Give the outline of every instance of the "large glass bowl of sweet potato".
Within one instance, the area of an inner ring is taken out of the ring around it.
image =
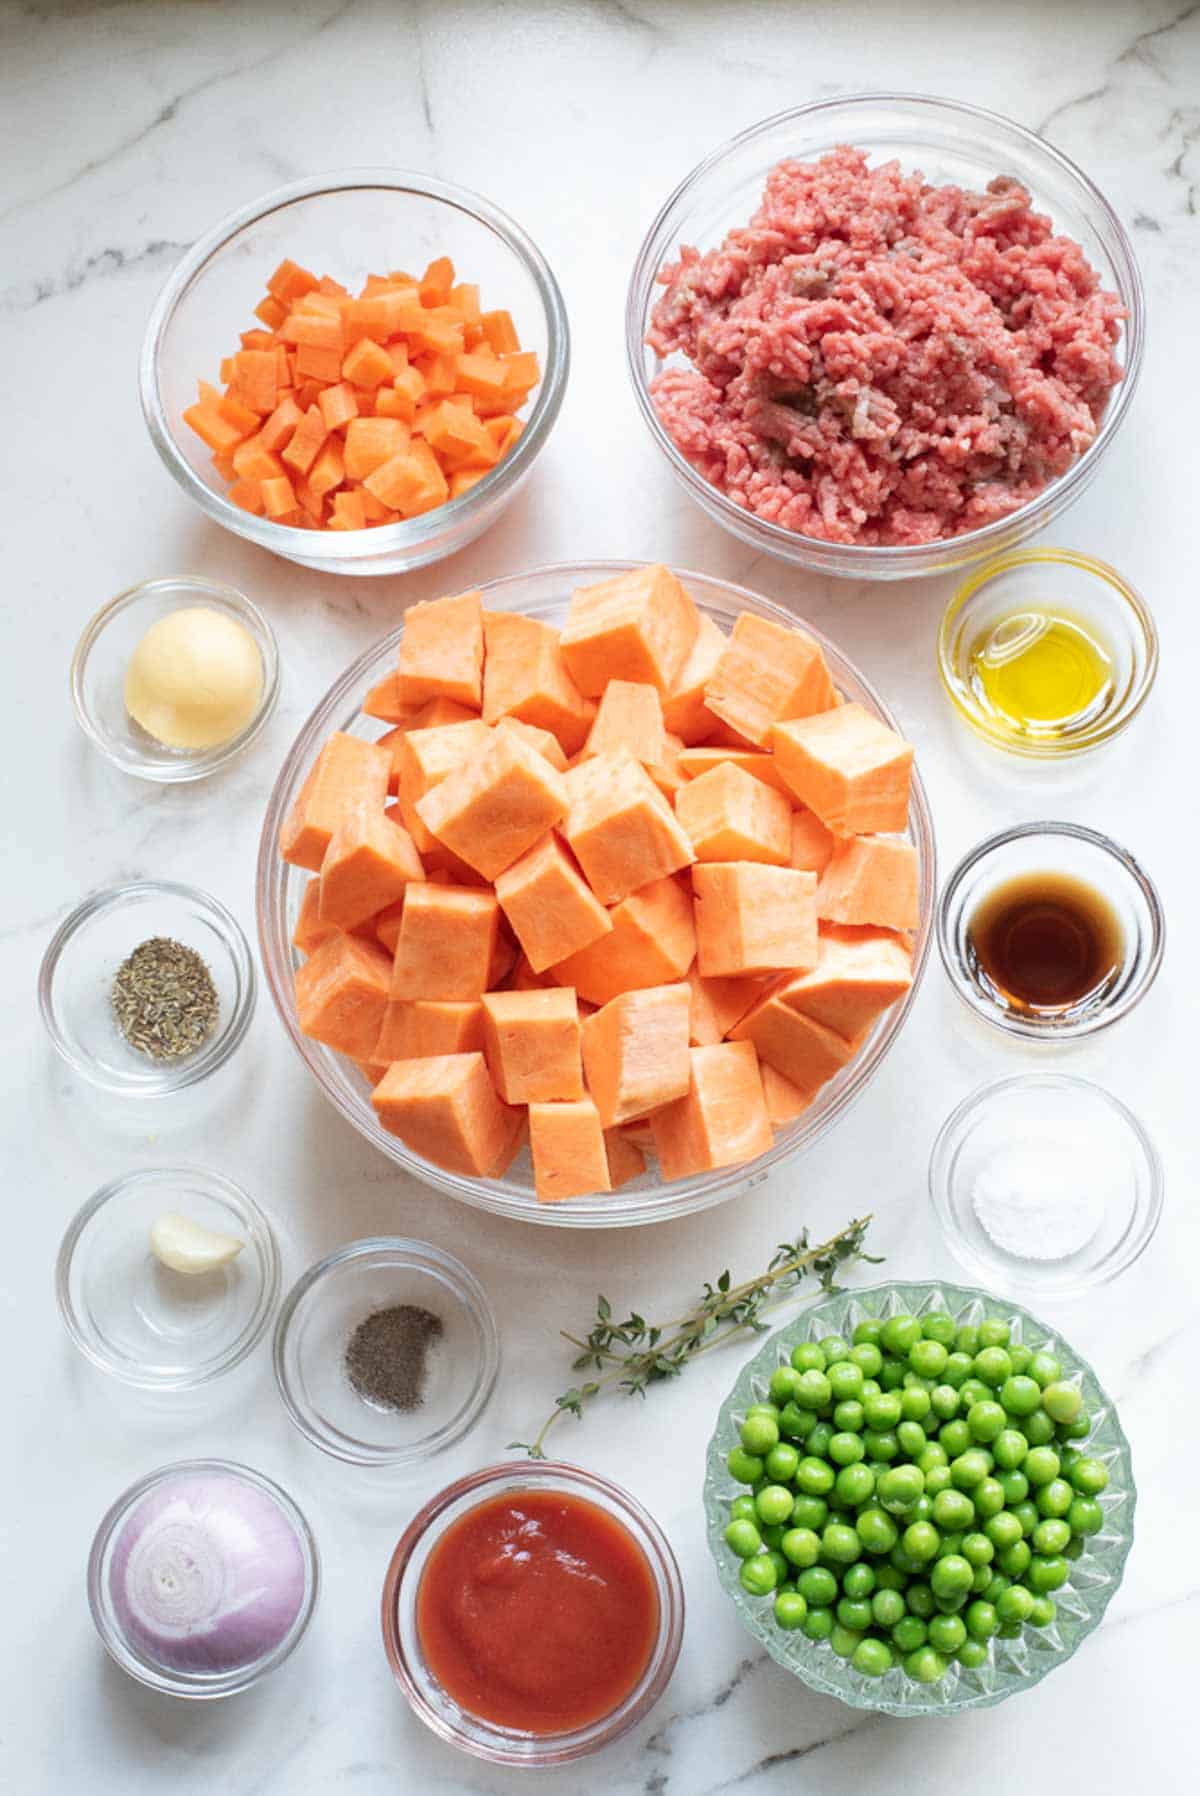
[[[627,1226],[692,1213],[746,1190],[832,1125],[868,1083],[903,1026],[926,961],[936,878],[930,810],[912,753],[879,696],[832,643],[768,600],[724,581],[644,563],[598,562],[550,566],[408,609],[404,623],[342,673],[303,727],[281,769],[264,818],[256,880],[265,979],[289,1036],[338,1112],[390,1159],[438,1190],[490,1212],[560,1226]]]

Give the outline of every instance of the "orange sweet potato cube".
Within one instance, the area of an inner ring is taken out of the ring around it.
[[[639,1117],[682,1095],[687,1091],[689,1075],[688,1053],[690,990],[685,981],[671,984],[624,992],[587,1017],[582,1026],[582,1052],[587,1085],[606,1130]]]
[[[778,1130],[803,1113],[809,1106],[812,1100],[774,1067],[768,1063],[764,1062],[759,1065],[769,1121],[773,1129]]]
[[[280,830],[280,852],[285,862],[319,872],[334,829],[344,817],[353,813],[384,809],[390,772],[390,757],[386,749],[337,731],[324,744]]]
[[[291,939],[293,945],[301,954],[309,955],[320,945],[338,932],[336,924],[322,922],[319,914],[320,892],[320,878],[314,878],[307,881]]]
[[[705,978],[694,965],[687,974],[691,995],[690,1014],[690,1044],[697,1046],[714,1045],[724,1039],[762,994],[767,979],[761,976]]]
[[[813,812],[803,806],[791,813],[791,851],[789,864],[794,868],[811,871],[820,876],[828,865],[838,840]]]
[[[685,1094],[655,1112],[650,1120],[662,1178],[669,1181],[725,1165],[738,1164],[754,1158],[771,1146],[772,1136],[755,1047],[747,1040],[689,1049],[689,1083]]]
[[[482,1051],[484,1043],[482,1003],[476,1000],[437,1001],[433,1000],[398,1001],[389,1001],[374,1054],[374,1062],[386,1065],[392,1061]]]
[[[858,704],[850,702],[814,716],[773,724],[771,738],[778,768],[794,794],[839,836],[904,830],[907,819],[913,756],[912,746]]]
[[[578,689],[564,662],[558,632],[542,621],[518,614],[488,611],[484,618],[485,657],[482,712],[485,722],[495,723],[503,716],[514,717],[553,733],[566,755],[576,754],[587,736],[595,708]]]
[[[735,765],[762,782],[772,787],[791,799],[791,792],[775,764],[774,756],[770,753],[751,748],[738,748],[728,745],[709,742],[697,747],[685,747],[678,755],[679,769],[685,779],[693,780],[723,765]]]
[[[685,977],[695,956],[696,944],[692,900],[673,877],[652,882],[629,896],[607,913],[612,930],[551,967],[555,981],[575,988],[580,999],[602,1005],[627,990],[672,983]]]
[[[625,750],[645,766],[663,763],[667,759],[668,746],[660,695],[653,685],[614,679],[609,682],[600,698],[597,712],[582,752],[586,756]]]
[[[446,1170],[471,1176],[495,1176],[504,1170],[515,1153],[522,1125],[522,1113],[503,1105],[493,1088],[482,1053],[470,1052],[395,1061],[373,1091],[371,1100],[382,1126],[422,1157]]]
[[[521,991],[491,991],[482,998],[485,1055],[494,1085],[504,1101],[511,1104],[571,1100],[584,1096],[579,1016],[574,992],[567,988],[555,987]]]
[[[690,650],[670,689],[663,699],[663,714],[666,727],[688,745],[703,743],[715,727],[718,720],[705,703],[705,689],[726,644],[726,635],[710,615],[700,614],[697,633]]]
[[[625,750],[593,756],[581,762],[565,776],[570,801],[563,832],[595,894],[606,904],[613,904],[650,882],[690,865],[694,858],[690,842],[670,808],[641,765]]]
[[[610,1188],[614,1190],[643,1174],[646,1168],[645,1156],[638,1144],[620,1129],[605,1131],[604,1137]]]
[[[816,897],[818,917],[842,924],[875,926],[900,931],[915,929],[919,922],[918,869],[916,852],[912,842],[894,836],[862,835],[839,842],[820,877]]]
[[[761,1062],[774,1066],[808,1101],[851,1059],[855,1048],[844,1037],[789,1005],[786,994],[790,981],[786,978],[770,988],[731,1032],[731,1040],[753,1042]]]
[[[712,713],[746,739],[762,746],[769,746],[771,726],[778,720],[803,717],[826,711],[836,703],[836,694],[820,644],[805,632],[742,611],[737,619],[705,689],[705,702]]]
[[[440,697],[477,710],[481,706],[484,645],[481,594],[476,590],[414,605],[404,614],[404,632],[399,650],[397,693],[409,705],[418,706]]]
[[[577,687],[588,696],[600,697],[611,679],[651,683],[662,695],[670,691],[687,658],[699,628],[699,615],[693,602],[674,574],[664,566],[654,565],[631,570],[573,593],[561,640],[563,654]]]
[[[819,936],[817,966],[787,984],[783,1001],[852,1042],[856,1042],[875,1019],[908,991],[912,983],[912,956],[904,939],[884,929],[823,925]]]
[[[788,866],[792,852],[791,805],[784,795],[729,761],[681,785],[675,797],[675,814],[689,837],[698,862],[736,860]]]
[[[406,891],[389,993],[391,999],[478,999],[488,988],[499,922],[499,908],[493,892],[428,883],[411,885]]]
[[[609,934],[613,927],[610,915],[591,890],[556,835],[549,832],[496,879],[495,890],[498,901],[523,950],[531,969],[537,974]]]
[[[750,862],[721,862],[697,865],[692,872],[699,971],[706,977],[734,976],[778,970],[811,968],[817,962],[816,876],[808,872]]]
[[[512,732],[546,758],[559,773],[567,771],[568,761],[558,740],[551,732],[512,716],[503,716],[496,722],[496,730]]]
[[[295,974],[295,1000],[300,1028],[305,1035],[355,1059],[372,1059],[388,1000],[391,962],[382,949],[355,937],[338,933],[319,945]]]
[[[530,1144],[534,1170],[535,1194],[539,1201],[548,1202],[610,1190],[610,1182],[605,1138],[594,1102],[587,1095],[571,1101],[531,1103],[528,1112]]]
[[[321,867],[319,911],[321,921],[348,931],[362,924],[395,901],[411,881],[423,881],[425,876],[420,858],[407,830],[380,812],[362,809],[343,816],[333,833]]]
[[[415,808],[423,824],[433,835],[487,879],[493,880],[567,815],[566,779],[539,753],[511,732],[492,731],[486,745],[474,757],[452,769],[445,778],[418,800]]]
[[[470,718],[463,722],[410,728],[393,748],[401,813],[419,851],[425,856],[436,846],[436,839],[418,814],[417,803],[455,769],[480,753],[491,740],[491,731],[480,719]]]

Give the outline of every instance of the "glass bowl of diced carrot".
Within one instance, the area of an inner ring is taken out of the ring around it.
[[[488,200],[429,175],[363,169],[289,184],[225,219],[191,248],[173,272],[150,317],[139,365],[142,406],[155,448],[183,490],[216,523],[294,562],[326,573],[391,574],[420,567],[458,551],[494,521],[527,476],[559,413],[569,362],[568,324],[561,294],[546,261],[522,229]]]
[[[289,1037],[337,1112],[394,1163],[443,1193],[497,1214],[564,1227],[630,1226],[694,1212],[750,1190],[826,1131],[871,1081],[904,1024],[927,961],[937,873],[929,805],[911,754],[881,698],[835,645],[768,599],[708,576],[637,563],[602,562],[545,567],[421,605],[338,678],[302,728],[280,772],[264,818],[257,873],[257,911],[264,975]],[[795,793],[799,783],[846,834],[835,833]],[[812,973],[761,974],[762,967],[811,967]]]

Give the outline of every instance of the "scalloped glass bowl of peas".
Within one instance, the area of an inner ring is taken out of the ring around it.
[[[721,1580],[745,1624],[776,1660],[813,1688],[853,1705],[899,1715],[946,1713],[993,1704],[1036,1682],[1071,1654],[1098,1624],[1121,1578],[1131,1539],[1136,1498],[1129,1448],[1112,1405],[1086,1363],[1027,1312],[980,1291],[944,1285],[897,1284],[842,1293],[772,1335],[743,1371],[721,1410],[709,1448],[704,1492],[709,1541]]]

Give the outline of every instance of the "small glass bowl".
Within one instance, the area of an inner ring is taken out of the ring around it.
[[[1130,1449],[1114,1405],[1090,1365],[1063,1339],[1023,1308],[981,1290],[940,1283],[913,1282],[850,1289],[820,1303],[770,1335],[743,1368],[720,1409],[707,1453],[704,1499],[708,1542],[721,1582],[747,1632],[782,1666],[814,1691],[833,1696],[853,1707],[901,1717],[953,1714],[994,1705],[1033,1686],[1071,1656],[1100,1623],[1119,1586],[1132,1544],[1137,1496]],[[832,1335],[850,1338],[860,1321],[903,1313],[921,1316],[933,1311],[949,1313],[960,1327],[996,1317],[1010,1324],[1013,1340],[1054,1353],[1063,1366],[1063,1379],[1080,1387],[1092,1427],[1084,1450],[1105,1464],[1110,1482],[1099,1499],[1104,1518],[1100,1532],[1086,1538],[1083,1552],[1071,1565],[1068,1582],[1054,1593],[1057,1615],[1046,1629],[1025,1628],[1014,1638],[992,1637],[984,1665],[969,1669],[952,1662],[946,1676],[931,1686],[914,1681],[898,1662],[881,1677],[866,1676],[822,1641],[810,1641],[801,1630],[783,1631],[774,1622],[772,1597],[751,1596],[740,1583],[740,1563],[723,1540],[731,1499],[747,1490],[730,1476],[725,1462],[750,1405],[766,1397],[771,1376],[797,1345]]]
[[[278,1667],[291,1655],[307,1630],[319,1595],[320,1571],[317,1543],[303,1514],[283,1488],[252,1468],[221,1459],[197,1459],[164,1466],[135,1483],[114,1503],[100,1523],[90,1552],[87,1575],[88,1598],[93,1620],[105,1649],[123,1671],[150,1689],[178,1697],[203,1700],[229,1696],[249,1688]],[[277,1507],[294,1532],[304,1564],[304,1591],[298,1612],[284,1639],[272,1650],[242,1666],[221,1672],[181,1671],[149,1655],[144,1645],[131,1637],[116,1610],[111,1589],[112,1566],[123,1526],[139,1504],[173,1480],[207,1476],[230,1478],[263,1495]]]
[[[226,1063],[246,1034],[254,1009],[256,987],[253,964],[245,936],[233,915],[215,898],[195,888],[172,882],[144,880],[96,893],[80,904],[57,930],[46,951],[39,971],[38,994],[42,1017],[54,1047],[67,1064],[99,1088],[126,1096],[155,1096],[192,1086]],[[141,942],[156,936],[170,937],[195,950],[207,965],[219,998],[219,1016],[213,1034],[195,1053],[178,1059],[156,1061],[125,1043],[110,1005],[113,980],[122,963]]]
[[[155,450],[184,493],[220,526],[300,565],[328,573],[376,575],[410,571],[455,553],[494,522],[521,486],[550,433],[561,406],[569,364],[569,330],[563,298],[548,264],[526,233],[488,199],[427,174],[394,169],[361,169],[296,181],[258,199],[222,220],[187,252],[169,278],[150,315],[141,352],[139,377],[142,408]],[[351,532],[299,529],[254,516],[230,502],[204,443],[183,423],[182,412],[195,400],[197,379],[214,379],[219,361],[236,343],[278,262],[289,255],[356,287],[373,271],[426,261],[449,254],[463,279],[480,285],[485,306],[510,310],[523,347],[538,352],[542,377],[524,419],[525,431],[495,469],[460,497],[412,520]]]
[[[1056,822],[1035,822],[1010,828],[984,840],[963,859],[949,876],[937,909],[937,939],[943,963],[956,993],[977,1016],[1007,1033],[1026,1040],[1059,1043],[1078,1039],[1107,1027],[1126,1015],[1147,993],[1159,970],[1165,943],[1165,918],[1158,892],[1132,854],[1104,835],[1079,825]],[[979,966],[970,943],[970,922],[980,903],[995,889],[1022,875],[1035,873],[1067,875],[1096,890],[1117,916],[1123,943],[1123,960],[1110,979],[1073,1005],[1032,1014],[1015,1011]]]
[[[1011,548],[1043,528],[1089,486],[1130,408],[1143,360],[1146,325],[1142,283],[1130,241],[1115,211],[1085,173],[1041,136],[993,112],[929,95],[864,93],[814,101],[763,120],[715,149],[669,195],[647,233],[632,270],[626,305],[626,350],[637,404],[652,437],[676,480],[710,518],[759,552],[822,575],[859,580],[893,580],[946,572]],[[847,143],[867,152],[874,166],[895,158],[906,171],[921,170],[927,181],[982,192],[997,175],[1013,176],[1030,192],[1035,208],[1080,245],[1105,288],[1118,293],[1126,313],[1117,350],[1124,376],[1110,397],[1094,441],[1071,467],[1019,510],[974,531],[921,544],[875,547],[824,541],[764,520],[731,499],[689,463],[659,420],[649,386],[666,365],[646,341],[662,267],[677,259],[681,244],[711,250],[733,229],[743,228],[759,206],[768,171],[785,158],[810,161]]]
[[[1148,606],[1131,585],[1111,566],[1073,551],[1039,548],[1000,557],[973,574],[956,593],[942,619],[938,642],[939,671],[947,693],[958,714],[984,739],[1011,754],[1042,760],[1079,755],[1113,740],[1136,716],[1149,695],[1158,670],[1158,637]],[[1111,688],[1103,706],[1058,729],[1032,727],[1016,732],[988,711],[971,684],[971,655],[1007,618],[1026,609],[1049,612],[1076,622],[1108,652],[1112,668]]]
[[[279,663],[275,637],[264,615],[238,590],[199,577],[179,576],[151,580],[126,590],[104,605],[89,622],[79,640],[70,669],[71,692],[77,719],[87,737],[123,772],[158,783],[179,783],[202,779],[228,764],[256,739],[274,709],[279,690]],[[227,741],[205,749],[175,749],[160,743],[130,717],[124,703],[124,681],[132,654],[145,633],[159,619],[179,609],[199,606],[225,613],[249,632],[259,651],[262,668],[262,689],[258,707],[246,727]]]
[[[56,1295],[63,1322],[76,1347],[97,1367],[123,1382],[146,1390],[177,1391],[205,1385],[243,1362],[263,1336],[280,1294],[280,1255],[270,1223],[258,1205],[233,1182],[216,1173],[190,1166],[174,1166],[130,1172],[102,1187],[83,1206],[65,1232],[56,1263]],[[242,1239],[246,1245],[233,1261],[206,1274],[184,1275],[161,1264],[150,1249],[150,1231],[156,1219],[176,1211],[204,1227]]]
[[[603,1477],[564,1463],[534,1461],[488,1467],[458,1480],[433,1498],[414,1518],[399,1541],[388,1568],[381,1601],[384,1646],[394,1676],[419,1719],[443,1741],[490,1763],[533,1769],[567,1763],[612,1743],[641,1721],[660,1698],[674,1671],[683,1639],[684,1593],[678,1565],[668,1540],[654,1519],[629,1493]],[[484,1500],[533,1488],[570,1494],[599,1506],[626,1528],[646,1558],[656,1586],[659,1611],[658,1634],[642,1678],[616,1710],[586,1726],[565,1733],[538,1735],[507,1729],[466,1713],[443,1689],[424,1658],[416,1621],[417,1595],[428,1557],[448,1527]]]
[[[1054,1298],[1071,1297],[1111,1279],[1129,1267],[1146,1248],[1158,1227],[1163,1207],[1163,1174],[1158,1154],[1139,1120],[1111,1094],[1085,1080],[1056,1073],[1036,1073],[1003,1079],[980,1088],[961,1103],[946,1120],[934,1144],[929,1171],[930,1196],[949,1249],[964,1268],[993,1288]],[[992,1214],[978,1202],[981,1179],[998,1179],[998,1190],[1024,1191],[1038,1160],[1046,1186],[1064,1191],[1072,1149],[1063,1132],[1084,1133],[1106,1163],[1102,1183],[1089,1178],[1084,1206],[1064,1206],[1057,1217],[1043,1205],[1036,1216],[1007,1216],[1001,1202]]]
[[[337,1459],[356,1465],[403,1467],[422,1462],[457,1442],[477,1423],[492,1395],[499,1371],[500,1349],[493,1311],[482,1285],[461,1261],[431,1245],[409,1238],[368,1238],[340,1248],[310,1268],[286,1296],[274,1333],[274,1368],[279,1391],[291,1419],[310,1442]],[[425,1392],[417,1409],[403,1412],[376,1406],[357,1394],[344,1371],[344,1351],[355,1328],[374,1311],[405,1303],[424,1307],[441,1318],[444,1331],[428,1350]]]

